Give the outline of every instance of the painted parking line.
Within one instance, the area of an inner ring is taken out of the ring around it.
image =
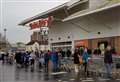
[[[51,73],[51,75],[55,75],[64,74],[68,72],[54,72],[56,73]]]
[[[111,79],[108,79],[100,78],[97,80],[102,81],[107,81]]]
[[[84,80],[80,80],[83,82],[93,82],[95,80],[91,79],[88,79]]]
[[[120,81],[120,79],[115,79],[118,81]]]
[[[70,79],[70,81],[74,81],[76,79]]]
[[[64,82],[69,82],[67,81],[61,81]]]
[[[80,78],[80,80],[93,80],[93,78]]]
[[[61,82],[63,80],[58,80],[58,82]]]
[[[88,80],[93,80],[93,78],[85,78]]]
[[[91,82],[96,81],[92,78],[81,78],[79,79],[83,82]]]

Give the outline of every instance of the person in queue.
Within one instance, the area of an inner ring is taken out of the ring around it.
[[[34,51],[33,50],[30,54],[30,59],[31,71],[34,71],[35,60],[36,56]]]
[[[66,53],[68,58],[70,57],[72,52],[71,51],[69,48]]]
[[[26,69],[29,65],[29,62],[30,54],[27,50],[24,57],[24,63]]]
[[[4,64],[5,54],[4,52],[1,52],[1,56],[2,64]]]
[[[22,67],[21,66],[21,52],[20,51],[16,51],[15,56],[16,63],[18,68]]]
[[[79,63],[80,65],[79,59],[80,53],[79,55],[79,50],[76,48],[74,52],[74,56],[73,54],[74,60],[75,68],[75,72],[78,73],[79,71]]]
[[[48,71],[49,61],[49,55],[46,49],[44,52],[44,56],[45,66],[45,70]]]
[[[83,61],[84,71],[85,75],[88,75],[88,61],[89,55],[87,51],[87,48],[85,48],[82,56]]]
[[[58,70],[58,60],[59,60],[57,51],[55,50],[53,50],[51,54],[51,58],[53,65],[53,72],[57,72]]]
[[[42,51],[40,51],[39,56],[39,68],[40,70],[44,67],[45,63],[44,56],[44,52]]]
[[[109,46],[107,46],[104,56],[104,61],[105,65],[108,78],[112,78],[112,65],[113,61],[111,49],[111,48],[110,44]]]

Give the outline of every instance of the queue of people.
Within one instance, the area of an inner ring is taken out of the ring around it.
[[[74,57],[75,71],[76,72],[78,73],[80,69],[79,68],[81,64],[84,69],[84,71],[85,75],[89,75],[89,66],[88,68],[89,64],[91,58],[92,60],[91,53],[90,55],[87,48],[83,48],[82,54],[78,48],[76,48],[74,52],[73,58]],[[113,56],[113,52],[112,49],[110,45],[109,44],[105,50],[104,55],[104,64],[106,69],[106,73],[108,78],[112,78],[112,70],[113,58],[112,54]]]
[[[14,55],[15,57],[14,53],[9,53],[1,52],[0,55],[0,59],[2,63],[2,64],[7,63],[12,64],[14,59]]]
[[[15,62],[17,67],[20,68],[26,68],[30,66],[31,67],[31,71],[33,71],[36,65],[38,68],[39,69],[45,69],[45,71],[48,71],[49,69],[49,65],[51,61],[52,63],[53,68],[52,66],[53,70],[53,72],[55,72],[60,71],[58,70],[59,68],[59,60],[61,56],[58,56],[58,51],[54,50],[53,51],[47,50],[43,51],[30,51],[32,52],[24,51],[17,51],[13,53],[9,53],[8,56],[10,64],[13,64]],[[4,54],[3,52],[2,55],[1,59],[4,64],[5,60],[8,61],[8,59],[6,60],[4,56],[6,56],[5,52]],[[8,63],[7,61],[6,63]]]
[[[88,59],[90,55],[88,54],[87,49],[86,47],[83,52],[84,53],[80,53],[79,49],[75,49],[74,56],[74,60],[75,68],[75,72],[79,72],[79,66],[81,63],[84,67],[84,72],[87,73],[88,73],[87,67],[88,63]]]
[[[18,51],[14,53],[11,53],[6,55],[3,53],[2,52],[1,58],[4,64],[4,57],[7,56],[7,58],[5,58],[10,60],[6,62],[10,62],[11,65],[14,61],[14,59],[16,63],[18,68],[22,68],[26,67],[25,68],[30,66],[31,67],[31,71],[33,71],[36,64],[37,63],[38,68],[41,69],[45,69],[45,71],[49,71],[49,67],[52,63],[52,70],[53,72],[57,72],[60,71],[61,59],[65,57],[65,55],[63,51],[61,50],[56,50],[50,51],[51,50],[47,50],[43,51],[30,51],[32,52],[24,51]],[[72,54],[70,50],[68,50],[66,54],[67,54],[67,57],[71,57],[73,56],[73,60],[75,65],[75,72],[78,73],[80,69],[79,68],[79,67],[81,64],[84,69],[84,71],[85,75],[89,75],[89,67],[88,69],[89,64],[89,60],[91,56],[91,53],[89,49],[85,47],[84,49],[83,47],[83,50],[78,49],[80,48],[76,48],[73,55],[71,55]],[[113,54],[111,50],[111,46],[109,46],[105,49],[104,58],[104,62],[106,69],[107,75],[110,79],[111,78],[112,70],[112,65],[113,61],[112,54]]]

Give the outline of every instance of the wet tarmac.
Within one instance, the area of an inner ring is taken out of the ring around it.
[[[61,73],[56,73],[54,74],[42,71],[43,72],[38,71],[37,69],[32,72],[31,73],[30,69],[24,69],[26,68],[19,69],[21,68],[16,68],[16,66],[14,65],[9,65],[3,64],[5,65],[0,64],[0,82],[120,82],[120,78],[114,79],[100,78],[101,77],[96,78],[92,77],[87,78],[89,77],[86,78],[80,75],[81,74],[69,73],[63,73],[65,72]]]

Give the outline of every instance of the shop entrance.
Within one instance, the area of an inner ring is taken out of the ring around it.
[[[104,55],[105,51],[105,49],[106,49],[108,45],[108,41],[100,41],[102,42],[98,42],[98,49],[99,47],[98,51],[101,53],[98,54]]]
[[[108,44],[108,41],[101,41],[99,42],[98,43],[98,48],[103,49],[107,48]]]

